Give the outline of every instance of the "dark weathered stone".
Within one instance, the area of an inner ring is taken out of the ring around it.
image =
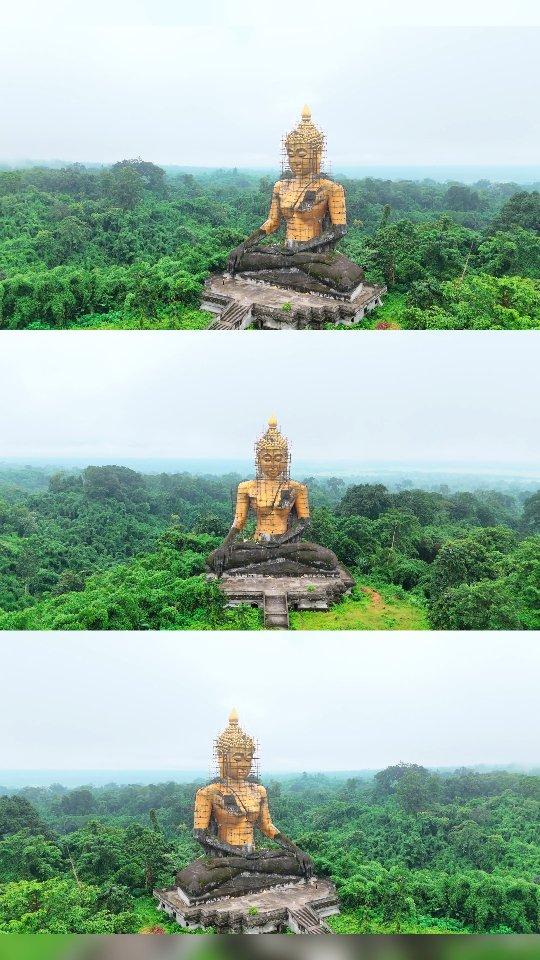
[[[176,884],[192,902],[201,902],[218,897],[238,896],[298,881],[304,874],[297,860],[281,851],[261,850],[250,856],[227,856],[195,860],[177,874]]]
[[[364,276],[363,269],[341,254],[334,251],[285,253],[283,248],[277,245],[252,248],[245,253],[237,265],[237,272],[242,276],[297,291],[339,295],[350,295],[362,283]]]
[[[318,573],[339,576],[340,572],[339,561],[333,552],[314,543],[307,541],[274,545],[255,541],[241,541],[230,544],[222,570],[231,576],[236,573],[275,576],[298,576]],[[208,572],[221,573],[216,567],[215,550],[207,560]]]

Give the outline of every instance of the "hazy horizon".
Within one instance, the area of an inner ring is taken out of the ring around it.
[[[144,786],[171,782],[181,784],[189,784],[207,780],[214,773],[207,768],[196,770],[157,770],[137,771],[126,769],[74,770],[65,770],[29,769],[21,768],[12,770],[0,770],[0,790],[46,789],[58,785],[69,790],[83,786],[98,788],[113,786]],[[367,769],[319,769],[319,768],[291,770],[264,769],[261,773],[261,779],[292,780],[305,774],[309,777],[321,776],[333,780],[347,779],[354,777],[369,781],[384,767],[377,766]],[[540,773],[540,764],[517,764],[513,763],[487,764],[467,764],[466,769],[481,773],[499,772]],[[439,766],[431,765],[426,768],[446,776],[461,769],[462,765]]]
[[[350,483],[366,477],[390,483],[404,481],[434,483],[438,478],[441,482],[454,478],[456,482],[472,484],[476,481],[484,486],[491,481],[495,483],[540,484],[540,466],[515,464],[511,467],[498,463],[475,464],[473,469],[466,463],[459,464],[452,461],[423,462],[381,462],[328,460],[324,462],[295,459],[293,474],[305,478],[313,477],[322,480],[333,476]],[[117,457],[112,460],[105,458],[79,459],[69,458],[0,458],[0,469],[13,470],[28,468],[44,471],[47,476],[55,470],[80,471],[89,466],[125,466],[148,477],[164,473],[172,474],[185,473],[195,477],[241,475],[252,473],[254,466],[252,460],[247,458],[227,459],[169,459]]]
[[[404,180],[418,182],[431,181],[444,184],[454,182],[473,184],[486,180],[492,183],[515,183],[525,187],[537,188],[540,183],[540,164],[503,165],[482,163],[449,165],[441,162],[427,166],[419,164],[408,165],[380,164],[370,165],[354,164],[346,166],[333,164],[329,172],[334,176],[355,179],[371,178],[396,181]],[[165,162],[153,156],[152,161],[172,176],[182,173],[191,173],[197,177],[216,173],[237,171],[249,175],[278,177],[281,169],[274,165],[252,167],[239,164],[232,166],[206,165],[185,165]],[[40,167],[59,169],[75,164],[80,164],[90,170],[107,169],[114,163],[127,158],[122,156],[107,162],[85,158],[67,160],[52,157],[48,158],[0,158],[0,170],[30,169]]]

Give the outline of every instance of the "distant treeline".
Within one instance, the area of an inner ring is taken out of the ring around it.
[[[140,160],[126,160],[104,169],[88,169],[78,164],[62,169],[38,167],[0,172],[0,327],[41,329],[75,327],[205,327],[209,317],[197,310],[203,281],[210,271],[224,268],[229,250],[266,218],[273,178],[232,171],[218,171],[199,176],[185,173],[169,177],[156,165]],[[373,324],[409,327],[495,327],[509,329],[536,327],[540,324],[538,281],[540,277],[540,192],[514,184],[493,184],[485,180],[474,184],[344,179],[350,228],[341,249],[364,266],[369,280],[386,283],[391,293],[386,312],[373,315]]]

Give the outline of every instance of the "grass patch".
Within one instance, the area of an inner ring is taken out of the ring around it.
[[[420,602],[403,598],[389,586],[379,591],[360,583],[354,590],[352,595],[348,596],[327,611],[290,611],[290,628],[297,630],[429,630],[427,611]]]
[[[133,906],[133,913],[136,920],[137,933],[157,933],[159,927],[159,931],[169,935],[202,935],[214,932],[211,928],[196,930],[185,930],[178,924],[169,918],[167,914],[158,910],[154,900],[150,897],[140,897],[135,900]]]
[[[384,295],[382,306],[376,308],[358,323],[351,326],[343,324],[337,324],[329,323],[325,325],[324,330],[340,330],[361,331],[379,329],[381,324],[385,325],[381,329],[403,329],[402,317],[406,306],[407,294],[392,292]]]
[[[406,303],[407,294],[391,292],[384,295],[382,306],[377,308],[371,312],[361,326],[365,329],[378,329],[380,324],[388,324],[390,329],[402,329],[402,318]]]
[[[136,899],[133,904],[133,912],[136,922],[137,932],[149,932],[153,928],[158,927],[168,934],[178,934],[184,932],[180,926],[174,922],[170,920],[167,914],[158,910],[154,900],[150,897],[142,897]]]
[[[404,934],[439,935],[456,934],[464,934],[470,932],[451,919],[441,919],[429,917],[421,917],[398,920],[392,924],[358,910],[354,912],[343,912],[339,915],[330,917],[325,920],[334,934],[343,935],[366,934],[379,934],[383,935]]]

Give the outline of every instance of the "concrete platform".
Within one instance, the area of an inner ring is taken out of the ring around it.
[[[331,932],[323,918],[339,914],[339,902],[334,884],[329,879],[314,879],[238,897],[219,898],[201,905],[191,906],[185,893],[178,888],[155,890],[153,894],[159,908],[186,930],[212,927],[218,933],[232,933],[249,934],[285,932],[289,931],[298,934],[326,934]]]
[[[209,329],[232,330],[245,329],[249,326],[265,330],[320,329],[330,325],[357,325],[371,311],[382,304],[382,297],[386,291],[386,287],[360,284],[351,296],[339,297],[331,294],[303,293],[228,274],[211,276],[206,282],[200,309],[213,313],[215,318]]]
[[[340,575],[335,577],[319,575],[315,576],[268,576],[224,574],[220,581],[220,587],[227,597],[227,605],[232,607],[244,604],[257,607],[264,611],[264,628],[273,629],[288,629],[289,623],[288,613],[290,609],[326,611],[352,589],[353,582],[347,571],[340,566]]]

